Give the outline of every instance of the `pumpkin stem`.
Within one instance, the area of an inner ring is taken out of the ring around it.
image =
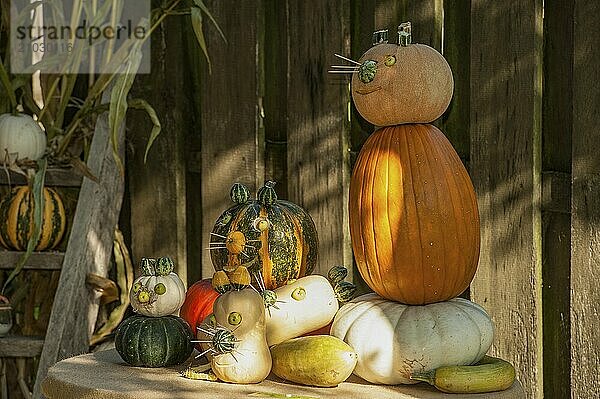
[[[156,275],[162,276],[166,276],[170,274],[174,269],[174,263],[172,259],[167,257],[161,257],[156,260],[155,271]]]
[[[401,24],[400,24],[398,28],[398,41],[399,45],[405,47],[411,44],[412,43],[411,24],[410,22],[405,22]]]
[[[429,370],[429,371],[418,373],[413,373],[408,377],[412,380],[415,380],[425,382],[431,385],[434,385],[435,381],[435,370]]]
[[[372,38],[372,45],[374,46],[379,44],[388,43],[388,32],[387,28],[382,30],[378,30],[373,33]]]
[[[151,276],[155,275],[156,271],[155,266],[156,268],[156,259],[154,258],[142,258],[140,264],[141,271],[144,276]]]
[[[257,200],[265,206],[269,206],[274,204],[277,200],[277,195],[274,187],[276,183],[275,181],[267,181],[264,186],[258,190],[257,195]]]
[[[241,183],[234,183],[230,191],[230,197],[233,202],[237,204],[244,204],[248,202],[250,198],[250,191],[246,186]]]

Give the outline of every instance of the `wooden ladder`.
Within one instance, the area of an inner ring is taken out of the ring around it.
[[[58,361],[68,357],[88,352],[98,312],[100,294],[86,286],[86,277],[90,274],[107,277],[113,246],[114,233],[118,220],[124,192],[124,176],[114,160],[106,112],[97,118],[87,166],[98,181],[83,178],[64,170],[48,170],[46,176],[46,186],[81,187],[69,237],[65,252],[35,252],[29,259],[23,270],[61,270],[60,277],[45,337],[11,336],[0,337],[0,358],[11,357],[19,358],[40,357],[32,398],[42,398],[41,385],[49,368]],[[15,251],[0,251],[0,269],[12,269],[22,253]],[[124,126],[120,127],[118,137],[121,159],[124,159]],[[18,175],[12,175],[11,182],[18,184],[26,183]],[[0,184],[8,184],[6,176],[0,175]]]

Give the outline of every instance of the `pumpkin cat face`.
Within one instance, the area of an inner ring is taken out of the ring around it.
[[[234,290],[220,296],[214,303],[213,310],[217,324],[235,332],[235,336],[242,336],[255,329],[260,325],[264,326],[265,320],[265,313],[262,298],[257,292],[250,288],[247,288],[239,291]]]
[[[359,113],[368,121],[377,126],[388,126],[409,123],[429,123],[441,116],[450,103],[454,86],[451,69],[442,55],[431,47],[421,44],[413,44],[401,45],[385,43],[372,46],[359,60],[360,66],[357,73],[353,74],[351,86],[353,100]]]

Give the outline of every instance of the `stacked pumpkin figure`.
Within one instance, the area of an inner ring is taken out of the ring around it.
[[[355,373],[370,382],[380,384],[410,384],[423,380],[453,392],[461,389],[458,374],[454,376],[455,387],[446,387],[440,379],[445,367],[475,364],[483,359],[493,340],[494,327],[488,315],[478,304],[457,297],[468,287],[474,276],[478,263],[480,240],[478,209],[473,185],[457,153],[441,131],[429,123],[441,116],[450,103],[453,90],[452,71],[443,56],[430,46],[411,43],[410,23],[399,26],[399,45],[384,42],[376,44],[362,56],[351,83],[353,100],[359,113],[368,121],[380,127],[365,143],[358,157],[351,181],[349,206],[351,239],[359,273],[374,293],[359,297],[342,307],[335,318],[331,333],[347,342],[359,354]],[[472,381],[469,386],[461,386],[464,392],[499,390],[508,388],[514,380],[514,370],[510,364],[487,357],[483,363],[491,363],[502,372],[499,376],[486,375],[477,387],[475,374],[468,376]]]
[[[116,332],[115,341],[116,350],[124,361],[134,366],[147,367],[162,367],[176,365],[187,360],[193,351],[193,335],[190,327],[186,321],[174,314],[178,312],[185,299],[185,286],[177,274],[173,272],[175,263],[168,257],[161,258],[142,258],[141,265],[142,275],[134,281],[130,294],[130,301],[133,309],[137,314],[126,319],[120,324]]]

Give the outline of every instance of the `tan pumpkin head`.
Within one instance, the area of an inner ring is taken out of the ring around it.
[[[399,44],[383,43],[375,45],[364,53],[359,62],[358,71],[352,75],[351,91],[353,100],[358,111],[366,120],[377,126],[388,126],[407,123],[428,123],[440,117],[447,108],[452,96],[454,85],[451,69],[444,57],[433,48],[423,44],[411,44],[410,23],[401,25]]]
[[[381,296],[404,303],[416,305],[444,301],[457,296],[468,287],[477,269],[480,240],[478,211],[476,197],[471,181],[458,155],[440,130],[429,124],[408,124],[382,128],[369,137],[363,146],[356,163],[350,185],[349,206],[350,232],[358,270],[368,285]]]

